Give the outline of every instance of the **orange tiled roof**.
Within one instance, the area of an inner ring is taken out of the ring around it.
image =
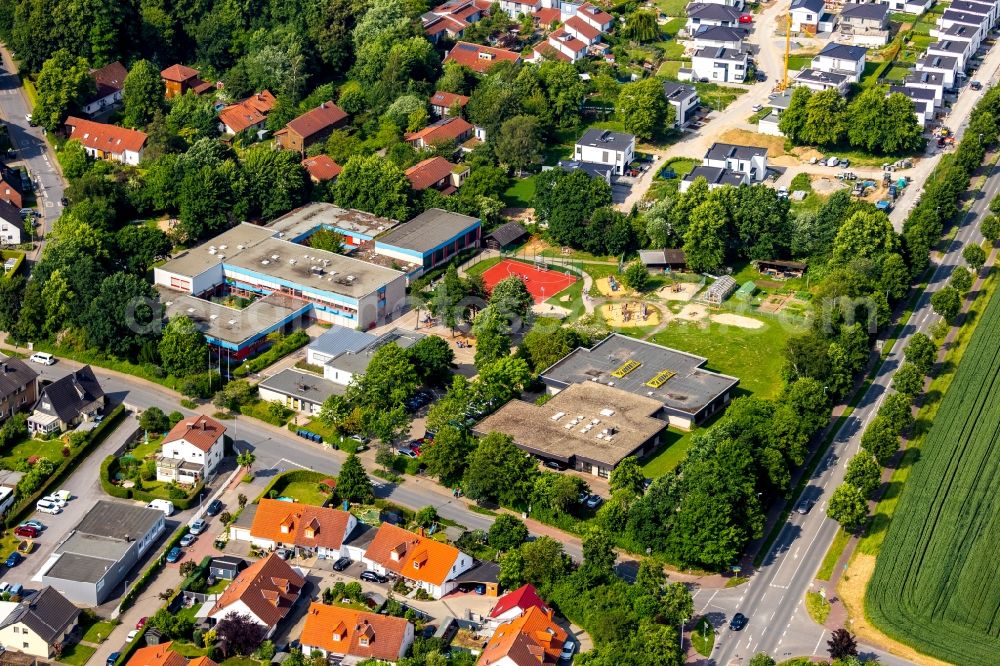
[[[23,197],[19,190],[9,183],[5,182],[1,176],[0,178],[0,200],[6,201],[19,208],[23,208]]]
[[[565,21],[564,25],[566,29],[571,29],[573,32],[578,33],[590,41],[593,41],[600,37],[602,33],[601,31],[577,16],[573,16]]]
[[[533,46],[533,52],[539,57],[545,57],[552,58],[568,62],[572,62],[572,59],[566,54],[558,50],[546,41],[543,41]]]
[[[188,662],[188,666],[217,666],[219,665],[207,656],[201,656],[195,658]]]
[[[245,101],[224,107],[219,113],[219,120],[234,133],[237,134],[247,129],[258,125],[265,121],[265,116],[259,111]]]
[[[312,179],[319,182],[327,181],[335,179],[342,172],[342,167],[327,155],[322,154],[315,157],[303,159],[301,163],[307,171]]]
[[[187,662],[186,658],[180,654],[170,649],[172,642],[161,643],[138,649],[128,661],[126,666],[186,666]]]
[[[269,626],[277,624],[290,610],[300,595],[305,579],[286,562],[273,553],[267,557],[253,564],[239,574],[225,590],[209,613],[213,617],[238,601],[242,601],[251,612],[261,621]]]
[[[435,585],[441,585],[448,580],[449,572],[462,552],[455,547],[414,533],[387,523],[383,522],[363,557],[377,563],[387,569],[410,579]]]
[[[550,34],[548,38],[548,43],[555,48],[555,43],[559,43],[575,53],[580,53],[586,50],[587,46],[582,40],[578,39],[568,32],[565,27],[561,27]]]
[[[184,82],[193,77],[198,75],[198,70],[179,64],[175,64],[161,71],[161,77],[167,80],[177,82]]]
[[[243,103],[265,115],[273,109],[276,103],[276,97],[266,89],[242,101]]]
[[[445,62],[456,62],[473,70],[481,73],[487,71],[496,63],[500,61],[516,62],[520,60],[520,54],[512,51],[459,41],[448,53]]]
[[[438,106],[447,109],[449,109],[457,103],[460,107],[465,107],[469,101],[470,98],[466,96],[442,91],[436,91],[434,95],[429,99],[432,106]]]
[[[604,25],[611,23],[614,19],[611,15],[590,3],[584,3],[578,8],[577,15],[584,15],[598,23]]]
[[[458,117],[450,117],[436,122],[417,132],[409,133],[404,137],[408,141],[421,141],[427,145],[449,140],[455,140],[473,131],[474,127],[462,118]]]
[[[376,614],[335,606],[312,603],[309,608],[300,638],[301,645],[311,648],[315,647],[339,655],[349,655],[366,659],[375,659],[396,662],[406,647],[407,639],[412,639],[412,632],[408,621],[402,618]],[[368,645],[361,645],[362,636],[368,638]]]
[[[127,151],[139,152],[147,139],[147,133],[110,124],[100,123],[71,116],[65,121],[65,125],[71,129],[70,139],[77,140],[84,146],[104,152],[117,154]]]
[[[330,549],[339,549],[347,536],[346,532],[350,521],[350,514],[342,510],[270,499],[260,499],[250,531],[252,536],[273,541],[277,543],[292,544],[305,547],[324,547]]]
[[[348,114],[331,101],[327,101],[294,119],[287,124],[286,128],[294,131],[302,137],[307,138],[327,128],[335,125],[346,119]]]
[[[216,441],[223,436],[227,429],[224,425],[213,419],[204,415],[189,417],[177,423],[162,440],[163,445],[177,440],[184,439],[204,452],[208,452]]]
[[[539,664],[558,664],[563,644],[567,637],[566,632],[554,623],[550,615],[535,607],[531,607],[525,613],[511,621],[501,624],[490,639],[477,662],[477,666],[488,666],[507,658],[519,666],[527,666]]]
[[[561,13],[559,9],[553,8],[542,8],[537,10],[533,13],[533,17],[538,20],[541,25],[546,27],[550,25],[554,22],[559,22],[561,19]]]
[[[422,161],[406,170],[405,174],[411,184],[412,189],[419,191],[426,189],[435,185],[443,179],[450,177],[454,165],[440,155]]]

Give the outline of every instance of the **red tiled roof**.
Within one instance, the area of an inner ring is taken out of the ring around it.
[[[201,656],[195,658],[188,662],[188,666],[218,666],[218,664],[207,656]]]
[[[538,20],[541,25],[548,26],[555,22],[559,22],[561,19],[561,13],[559,9],[553,8],[542,8],[537,10],[533,13],[533,17]]]
[[[575,53],[580,53],[586,50],[587,44],[575,37],[564,28],[566,27],[561,27],[549,35],[547,42],[555,48],[555,43],[557,42]]]
[[[497,663],[506,658],[519,666],[526,666],[558,663],[563,644],[567,637],[566,632],[552,621],[551,617],[536,607],[532,608],[514,620],[501,624],[490,639],[477,662],[477,666],[488,666]]]
[[[0,176],[0,200],[6,201],[19,208],[23,208],[23,197],[19,190],[9,183]]]
[[[466,96],[442,91],[437,91],[430,99],[431,106],[438,106],[447,109],[449,109],[457,103],[461,107],[465,108],[470,98]]]
[[[265,121],[265,116],[259,111],[245,101],[222,108],[218,115],[221,122],[235,134],[237,134],[251,127],[257,126]]]
[[[302,137],[307,138],[346,119],[348,114],[330,100],[288,122],[286,128],[294,131]]]
[[[338,177],[343,168],[327,155],[322,154],[315,157],[309,158],[302,161],[302,165],[307,171],[312,179],[320,182],[332,180]]]
[[[529,608],[536,607],[545,612],[549,610],[544,601],[539,597],[535,588],[531,584],[526,584],[516,590],[508,593],[499,599],[489,614],[491,618],[496,618],[512,609],[517,608],[524,612]]]
[[[161,644],[152,645],[138,649],[128,661],[126,666],[186,666],[187,662],[186,658],[180,654],[171,650],[172,640]]]
[[[402,618],[370,613],[337,606],[312,603],[309,608],[300,638],[300,644],[310,648],[319,648],[333,654],[396,662],[407,646],[408,638],[412,639],[412,632],[408,621]],[[361,645],[361,637],[367,638],[367,645]]]
[[[536,56],[540,58],[545,57],[561,60],[567,62],[572,62],[572,58],[564,53],[556,49],[547,42],[543,41],[533,46],[533,51]]]
[[[422,161],[406,170],[405,174],[414,190],[419,191],[432,187],[442,180],[450,177],[454,165],[440,155]]]
[[[161,441],[163,445],[183,439],[189,442],[197,448],[205,452],[209,451],[218,439],[223,436],[227,428],[216,420],[204,415],[189,417],[178,422]]]
[[[179,64],[175,64],[161,71],[161,78],[180,83],[198,75],[198,70]]]
[[[520,54],[512,51],[459,41],[448,53],[445,62],[456,62],[478,72],[484,72],[488,70],[496,63],[500,61],[517,62],[520,58]]]
[[[438,16],[426,23],[424,27],[426,34],[433,36],[449,29],[453,34],[458,34],[466,28],[470,23],[449,15],[445,16]]]
[[[315,506],[301,503],[294,503],[271,499],[260,499],[250,530],[251,536],[279,543],[307,547],[324,547],[328,549],[339,549],[347,536],[347,528],[350,523],[350,514],[342,510]]]
[[[364,558],[377,563],[383,567],[410,579],[440,585],[447,581],[449,573],[461,553],[456,547],[424,537],[387,523],[383,523],[365,553]]]
[[[417,132],[406,134],[405,139],[412,142],[421,141],[426,145],[431,145],[438,142],[451,140],[455,140],[475,129],[472,125],[460,117],[450,117],[434,123]]]
[[[243,103],[265,115],[273,109],[276,103],[276,97],[266,89],[242,101]]]
[[[577,15],[585,15],[594,21],[602,25],[610,24],[614,19],[611,15],[590,3],[583,3],[577,11]]]
[[[238,601],[242,601],[249,610],[261,621],[269,626],[273,626],[286,616],[300,595],[305,579],[286,562],[273,553],[267,557],[253,564],[238,575],[224,591],[208,615],[214,616]]]
[[[564,29],[570,29],[586,38],[588,41],[593,42],[602,35],[601,31],[577,16],[573,16],[566,20],[564,24]]]
[[[65,125],[71,129],[70,139],[77,140],[84,146],[104,152],[119,154],[128,151],[139,152],[148,138],[146,133],[113,125],[96,122],[71,116],[65,121]]]
[[[90,75],[94,79],[96,86],[96,93],[93,99],[98,100],[102,99],[122,90],[124,85],[124,80],[128,73],[122,63],[116,61],[101,68],[91,70]]]
[[[201,81],[200,79],[196,79],[190,82],[191,90],[193,90],[196,94],[200,95],[214,88],[213,84],[209,82]]]

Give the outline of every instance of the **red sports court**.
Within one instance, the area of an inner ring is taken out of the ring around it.
[[[497,283],[509,277],[514,276],[521,278],[536,303],[540,303],[565,289],[578,280],[575,276],[509,259],[505,259],[483,272],[482,276],[487,290],[491,291]]]

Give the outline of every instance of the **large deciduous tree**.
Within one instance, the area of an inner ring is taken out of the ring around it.
[[[862,451],[850,459],[846,471],[844,481],[858,489],[864,498],[869,498],[881,482],[882,469],[871,452]]]
[[[688,266],[692,271],[701,272],[718,268],[723,264],[725,253],[726,212],[720,203],[710,198],[691,211],[688,228],[684,238],[684,251]]]
[[[158,347],[162,366],[169,373],[179,377],[190,375],[205,370],[208,362],[208,348],[203,335],[198,329],[193,321],[185,315],[177,315],[170,320],[164,328]]]
[[[334,199],[341,206],[363,210],[381,216],[399,220],[408,219],[411,190],[409,182],[401,169],[391,162],[376,155],[367,157],[354,156],[349,159],[338,177],[334,192]]]
[[[540,137],[541,131],[536,117],[525,115],[521,115],[507,119],[502,125],[494,143],[494,152],[501,165],[520,174],[524,170],[539,160],[543,146]]]
[[[134,128],[143,128],[151,121],[158,111],[163,109],[165,89],[164,83],[158,67],[148,60],[142,59],[134,63],[124,81],[123,88],[123,95],[124,115],[123,122],[126,126]]]
[[[867,518],[867,503],[861,490],[850,484],[844,483],[837,487],[831,496],[827,511],[827,515],[842,525],[845,530],[853,532],[861,527]]]
[[[86,58],[74,56],[64,48],[53,54],[43,65],[37,81],[37,103],[32,113],[33,121],[51,131],[59,127],[68,116],[79,111],[90,96],[95,93],[95,83],[89,73],[90,68]]]
[[[641,139],[650,139],[674,123],[674,108],[667,103],[660,80],[652,77],[637,82],[625,84],[621,89],[616,102],[616,114],[623,124],[626,131],[634,134]]]
[[[530,495],[534,482],[534,478],[538,473],[535,460],[516,447],[510,437],[501,433],[493,432],[481,439],[469,457],[463,483],[465,494],[473,499],[497,502],[510,506],[519,505]]]

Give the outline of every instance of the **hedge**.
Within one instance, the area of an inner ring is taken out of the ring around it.
[[[297,350],[310,342],[309,336],[302,330],[298,330],[285,337],[279,337],[272,346],[260,355],[246,361],[232,371],[234,377],[241,378],[253,373],[260,371],[285,356]]]
[[[157,499],[164,499],[173,503],[178,510],[186,510],[197,504],[199,496],[204,487],[204,483],[200,482],[191,492],[186,498],[175,499],[170,497],[163,497],[143,490],[131,489],[131,494],[132,498],[140,501],[147,502]]]
[[[132,496],[131,489],[116,485],[110,482],[111,477],[119,470],[118,456],[110,455],[102,463],[100,473],[100,482],[105,493],[113,497],[124,499],[130,499]]]
[[[26,256],[24,252],[9,250],[3,250],[0,254],[0,256],[5,260],[12,258],[16,260],[11,270],[5,274],[6,279],[12,278],[18,273],[24,262]]]
[[[172,502],[178,510],[187,510],[196,504],[199,496],[204,488],[204,483],[200,482],[186,497],[177,499],[169,497],[162,497],[156,494],[136,488],[127,488],[111,483],[112,476],[119,470],[118,458],[112,455],[105,459],[101,466],[101,484],[105,493],[113,497],[124,499],[133,499],[147,503],[156,499],[165,499]]]
[[[180,540],[190,530],[186,523],[180,526],[166,544],[156,559],[142,574],[136,581],[133,586],[124,596],[119,606],[119,613],[123,613],[134,604],[136,599],[148,586],[151,580],[165,566],[165,555],[172,548],[178,545]],[[139,643],[137,638],[132,644]],[[118,663],[124,663],[120,659]]]
[[[329,474],[318,472],[311,470],[295,470],[282,473],[276,476],[272,480],[254,501],[256,505],[262,498],[267,498],[273,489],[280,493],[289,483],[298,482],[312,482],[317,484],[326,479],[331,478]]]
[[[19,501],[6,516],[4,522],[7,527],[12,527],[26,518],[35,511],[35,504],[41,498],[50,493],[76,470],[78,461],[81,461],[103,442],[108,433],[112,431],[124,417],[127,410],[120,404],[98,424],[89,434],[86,441],[75,450],[68,458],[64,458],[62,463],[50,477],[31,495]]]

